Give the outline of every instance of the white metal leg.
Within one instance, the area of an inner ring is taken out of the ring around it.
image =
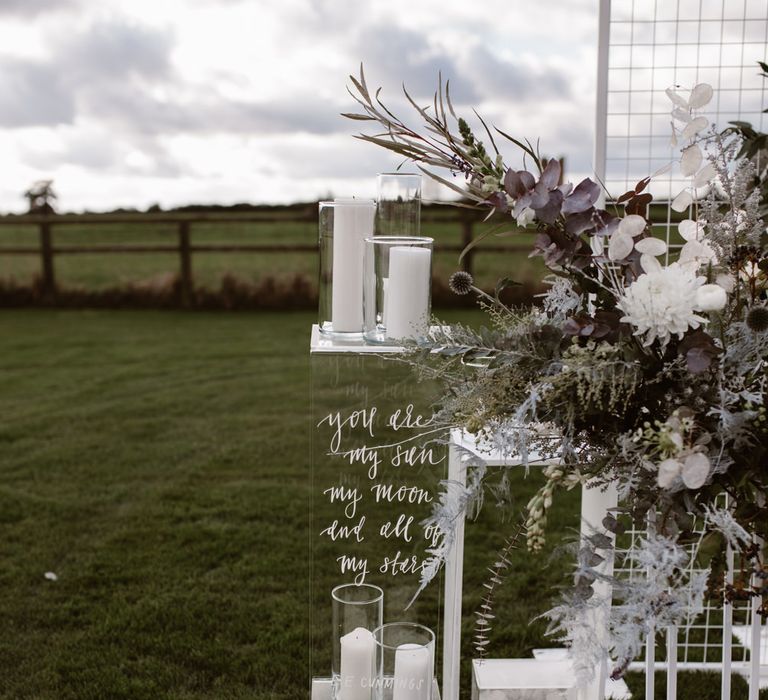
[[[453,546],[446,559],[445,566],[444,640],[443,649],[443,684],[442,695],[445,700],[458,700],[460,684],[460,663],[463,569],[464,535],[465,514],[463,510],[458,516],[455,525],[455,538]],[[449,448],[448,471],[448,479],[466,485],[466,466],[462,463],[460,451],[452,444]]]
[[[757,611],[761,602],[761,598],[756,596],[752,598],[751,612],[752,616],[751,627],[750,670],[749,685],[749,700],[758,700],[760,687],[760,675],[761,619]]]
[[[722,662],[721,687],[721,698],[725,700],[729,699],[731,695],[732,640],[733,605],[723,601],[723,639]],[[729,545],[726,552],[726,570],[724,583],[733,583],[734,554],[733,551]]]
[[[656,630],[655,626],[650,626],[648,630],[646,642],[645,695],[645,700],[653,700],[655,691],[655,638]],[[649,539],[656,535],[656,511],[652,510],[648,512],[647,521],[647,532]],[[648,566],[646,576],[650,577],[653,573],[652,567]]]
[[[599,488],[588,488],[589,484],[585,484],[582,488],[581,517],[581,536],[589,535],[596,531],[604,531],[602,522],[609,510],[617,505],[617,493],[615,487],[609,487],[604,491]],[[594,595],[606,601],[606,605],[603,609],[597,608],[594,612],[594,626],[595,632],[603,641],[607,641],[608,627],[608,616],[610,609],[611,586],[603,581],[598,581],[593,584]],[[586,688],[581,691],[580,695],[583,700],[602,700],[605,696],[605,690],[608,672],[607,659],[603,659],[596,670],[593,682]],[[607,557],[605,562],[597,568],[600,572],[610,576],[613,572],[613,557]]]
[[[677,627],[672,626],[667,629],[667,700],[676,700],[677,696],[677,647],[678,643],[677,634]]]
[[[645,678],[645,700],[653,700],[655,689],[654,683],[655,679],[655,627],[650,625],[646,642]]]

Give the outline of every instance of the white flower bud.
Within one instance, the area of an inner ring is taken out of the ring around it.
[[[657,484],[662,488],[669,488],[682,471],[682,464],[676,459],[670,459],[672,458],[661,461],[658,468]]]
[[[535,220],[535,214],[534,210],[529,207],[525,207],[516,220],[517,225],[521,227],[525,227],[531,223]]]
[[[727,295],[724,288],[716,284],[705,284],[698,288],[696,298],[698,308],[703,311],[718,311],[723,309],[727,303]]]

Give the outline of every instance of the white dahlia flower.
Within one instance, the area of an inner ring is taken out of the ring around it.
[[[621,321],[629,323],[635,327],[634,335],[644,336],[644,345],[650,345],[658,338],[663,348],[674,334],[680,339],[689,328],[696,329],[708,320],[695,313],[700,309],[696,291],[706,282],[705,277],[697,277],[692,268],[673,263],[666,267],[646,265],[646,273],[642,275],[627,288],[617,305],[624,313]]]

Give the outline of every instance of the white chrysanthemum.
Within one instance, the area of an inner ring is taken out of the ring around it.
[[[705,282],[705,278],[696,276],[691,268],[681,267],[677,262],[665,267],[651,267],[628,287],[617,305],[625,314],[621,320],[629,323],[636,328],[634,335],[645,336],[644,345],[648,346],[658,338],[664,348],[673,334],[681,338],[689,328],[696,329],[708,320],[696,314],[698,309],[697,290]]]

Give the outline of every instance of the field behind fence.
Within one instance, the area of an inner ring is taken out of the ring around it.
[[[317,302],[317,209],[315,204],[257,209],[249,212],[205,211],[167,213],[40,216],[12,216],[0,218],[0,304],[8,306],[38,305],[153,306],[256,308],[312,308]],[[445,283],[450,274],[460,267],[471,270],[481,284],[492,288],[498,277],[509,276],[527,284],[520,294],[531,295],[545,271],[541,262],[527,259],[533,236],[528,233],[507,237],[492,236],[459,264],[458,255],[468,241],[490,229],[479,213],[448,207],[424,207],[422,233],[435,238],[435,300],[451,302]]]
[[[260,308],[314,308],[317,297],[317,205],[313,203],[286,207],[264,207],[241,211],[222,209],[170,212],[0,217],[0,306],[57,306],[207,308],[253,309]],[[423,209],[421,234],[435,238],[435,256],[433,298],[437,307],[473,303],[472,299],[456,297],[446,288],[450,273],[461,268],[471,271],[478,285],[492,290],[497,280],[506,276],[521,284],[506,291],[506,300],[512,303],[528,303],[541,289],[546,270],[540,258],[528,258],[535,234],[516,230],[512,221],[502,226],[484,222],[482,212],[434,204]],[[460,250],[480,237],[484,239],[459,262]]]

